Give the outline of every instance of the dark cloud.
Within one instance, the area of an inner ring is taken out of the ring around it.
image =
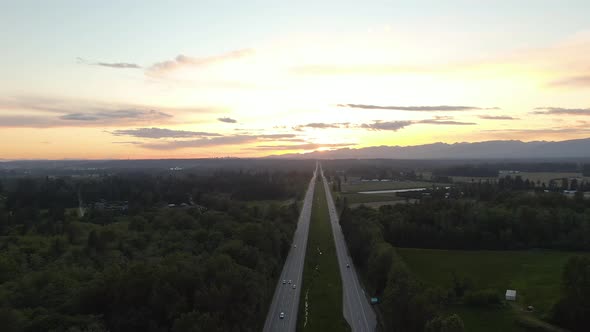
[[[223,117],[216,119],[221,122],[228,123],[237,123],[237,120],[227,117]]]
[[[590,108],[569,108],[549,107],[537,107],[531,114],[548,115],[590,115]]]
[[[363,128],[373,130],[387,130],[396,131],[405,127],[412,125],[414,123],[411,121],[393,121],[389,122],[375,121],[374,123],[370,124],[361,124],[359,128]]]
[[[519,118],[503,115],[496,116],[488,115],[480,115],[479,118],[489,120],[519,120]]]
[[[110,132],[112,134],[116,136],[130,136],[140,138],[149,138],[153,139],[170,138],[189,138],[193,137],[214,136],[223,136],[216,133],[204,132],[188,131],[178,130],[174,130],[162,128],[157,128],[153,127],[151,128],[142,128],[123,130],[117,130]]]
[[[557,87],[590,87],[590,75],[585,75],[583,76],[577,76],[569,77],[554,81],[549,83],[550,86]]]
[[[77,60],[80,63],[90,65],[100,66],[118,69],[140,69],[143,68],[139,65],[134,63],[118,62],[114,63],[100,62],[90,62],[82,58],[78,57]]]
[[[477,107],[473,106],[450,106],[446,105],[434,106],[384,106],[361,104],[339,104],[336,106],[341,107],[367,109],[389,110],[410,111],[426,112],[447,111],[459,111],[482,110],[498,110],[498,107],[486,108]]]

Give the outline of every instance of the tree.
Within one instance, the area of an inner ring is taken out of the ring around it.
[[[563,271],[562,281],[563,297],[556,305],[554,309],[554,320],[559,324],[575,332],[587,331],[587,327],[590,326],[590,257],[582,256],[574,256],[568,260]]]
[[[428,332],[462,332],[465,330],[463,320],[456,314],[452,314],[452,315],[445,317],[438,316],[431,320],[426,324],[425,331]]]

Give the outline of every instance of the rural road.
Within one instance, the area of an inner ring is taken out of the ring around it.
[[[377,323],[376,316],[364,291],[361,286],[351,258],[349,255],[339,221],[337,213],[331,193],[330,188],[320,166],[321,175],[325,189],[326,196],[335,243],[342,281],[343,297],[343,312],[345,320],[348,322],[353,332],[371,332],[375,331]],[[350,267],[346,267],[348,263]]]
[[[316,164],[316,169],[307,189],[297,226],[293,239],[292,246],[285,261],[266,319],[263,331],[268,332],[294,332],[296,328],[301,285],[308,236],[317,171],[318,169]],[[284,318],[279,318],[282,311],[284,314]],[[287,284],[283,284],[283,280],[287,280]],[[297,285],[294,290],[293,285]],[[291,279],[291,284],[288,283]]]

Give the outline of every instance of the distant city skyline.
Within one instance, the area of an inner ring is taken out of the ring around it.
[[[590,137],[590,6],[588,1],[536,1],[367,1],[344,4],[338,1],[124,1],[106,1],[92,7],[81,1],[22,1],[0,4],[0,40],[3,44],[0,65],[0,159],[63,159],[253,157],[276,154],[385,145],[411,145],[512,139],[519,140],[563,140]]]

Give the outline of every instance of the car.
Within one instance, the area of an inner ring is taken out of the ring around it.
[[[294,248],[297,248],[297,245],[294,245]]]
[[[285,317],[285,313],[283,312],[281,312],[279,316],[280,319],[283,319]]]
[[[289,280],[288,283],[291,284],[292,282],[292,280]]]
[[[284,280],[283,279],[282,284],[286,284],[286,280]]]
[[[348,264],[345,266],[348,268],[350,268],[350,265]]]
[[[296,285],[294,283],[292,287],[294,289],[296,289]]]

